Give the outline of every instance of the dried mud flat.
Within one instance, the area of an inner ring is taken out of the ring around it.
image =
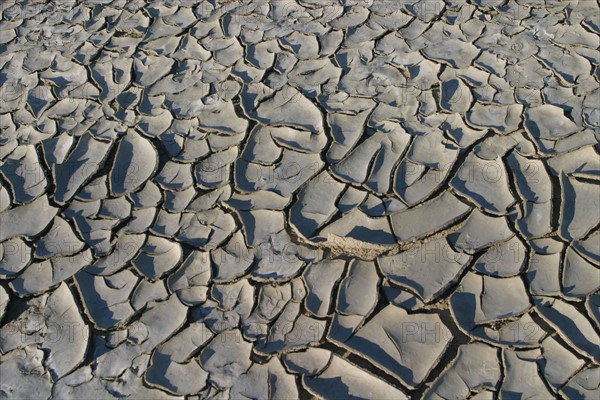
[[[0,5],[0,398],[5,399],[411,399],[600,399],[600,53],[600,11],[596,0],[343,0],[65,1],[6,1]]]

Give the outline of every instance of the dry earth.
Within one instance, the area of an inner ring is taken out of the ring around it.
[[[600,399],[600,53],[600,10],[596,0],[332,0],[30,1],[2,0],[0,7],[0,399],[393,399]]]

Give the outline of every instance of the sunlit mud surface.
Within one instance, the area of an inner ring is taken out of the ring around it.
[[[600,84],[600,11],[596,0],[349,0],[61,1],[2,1],[0,8],[0,399],[9,399],[365,399],[600,399]]]

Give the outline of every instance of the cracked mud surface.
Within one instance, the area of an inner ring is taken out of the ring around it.
[[[100,0],[55,2],[6,0],[0,6],[0,399],[352,399],[600,399],[600,53],[600,10],[597,2],[588,0],[193,0],[145,2]]]

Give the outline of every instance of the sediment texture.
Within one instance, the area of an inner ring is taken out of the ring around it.
[[[6,1],[0,7],[0,279],[0,399],[151,399],[266,398],[461,399],[600,398],[600,385],[600,132],[599,5],[594,0],[340,0],[70,1]]]

